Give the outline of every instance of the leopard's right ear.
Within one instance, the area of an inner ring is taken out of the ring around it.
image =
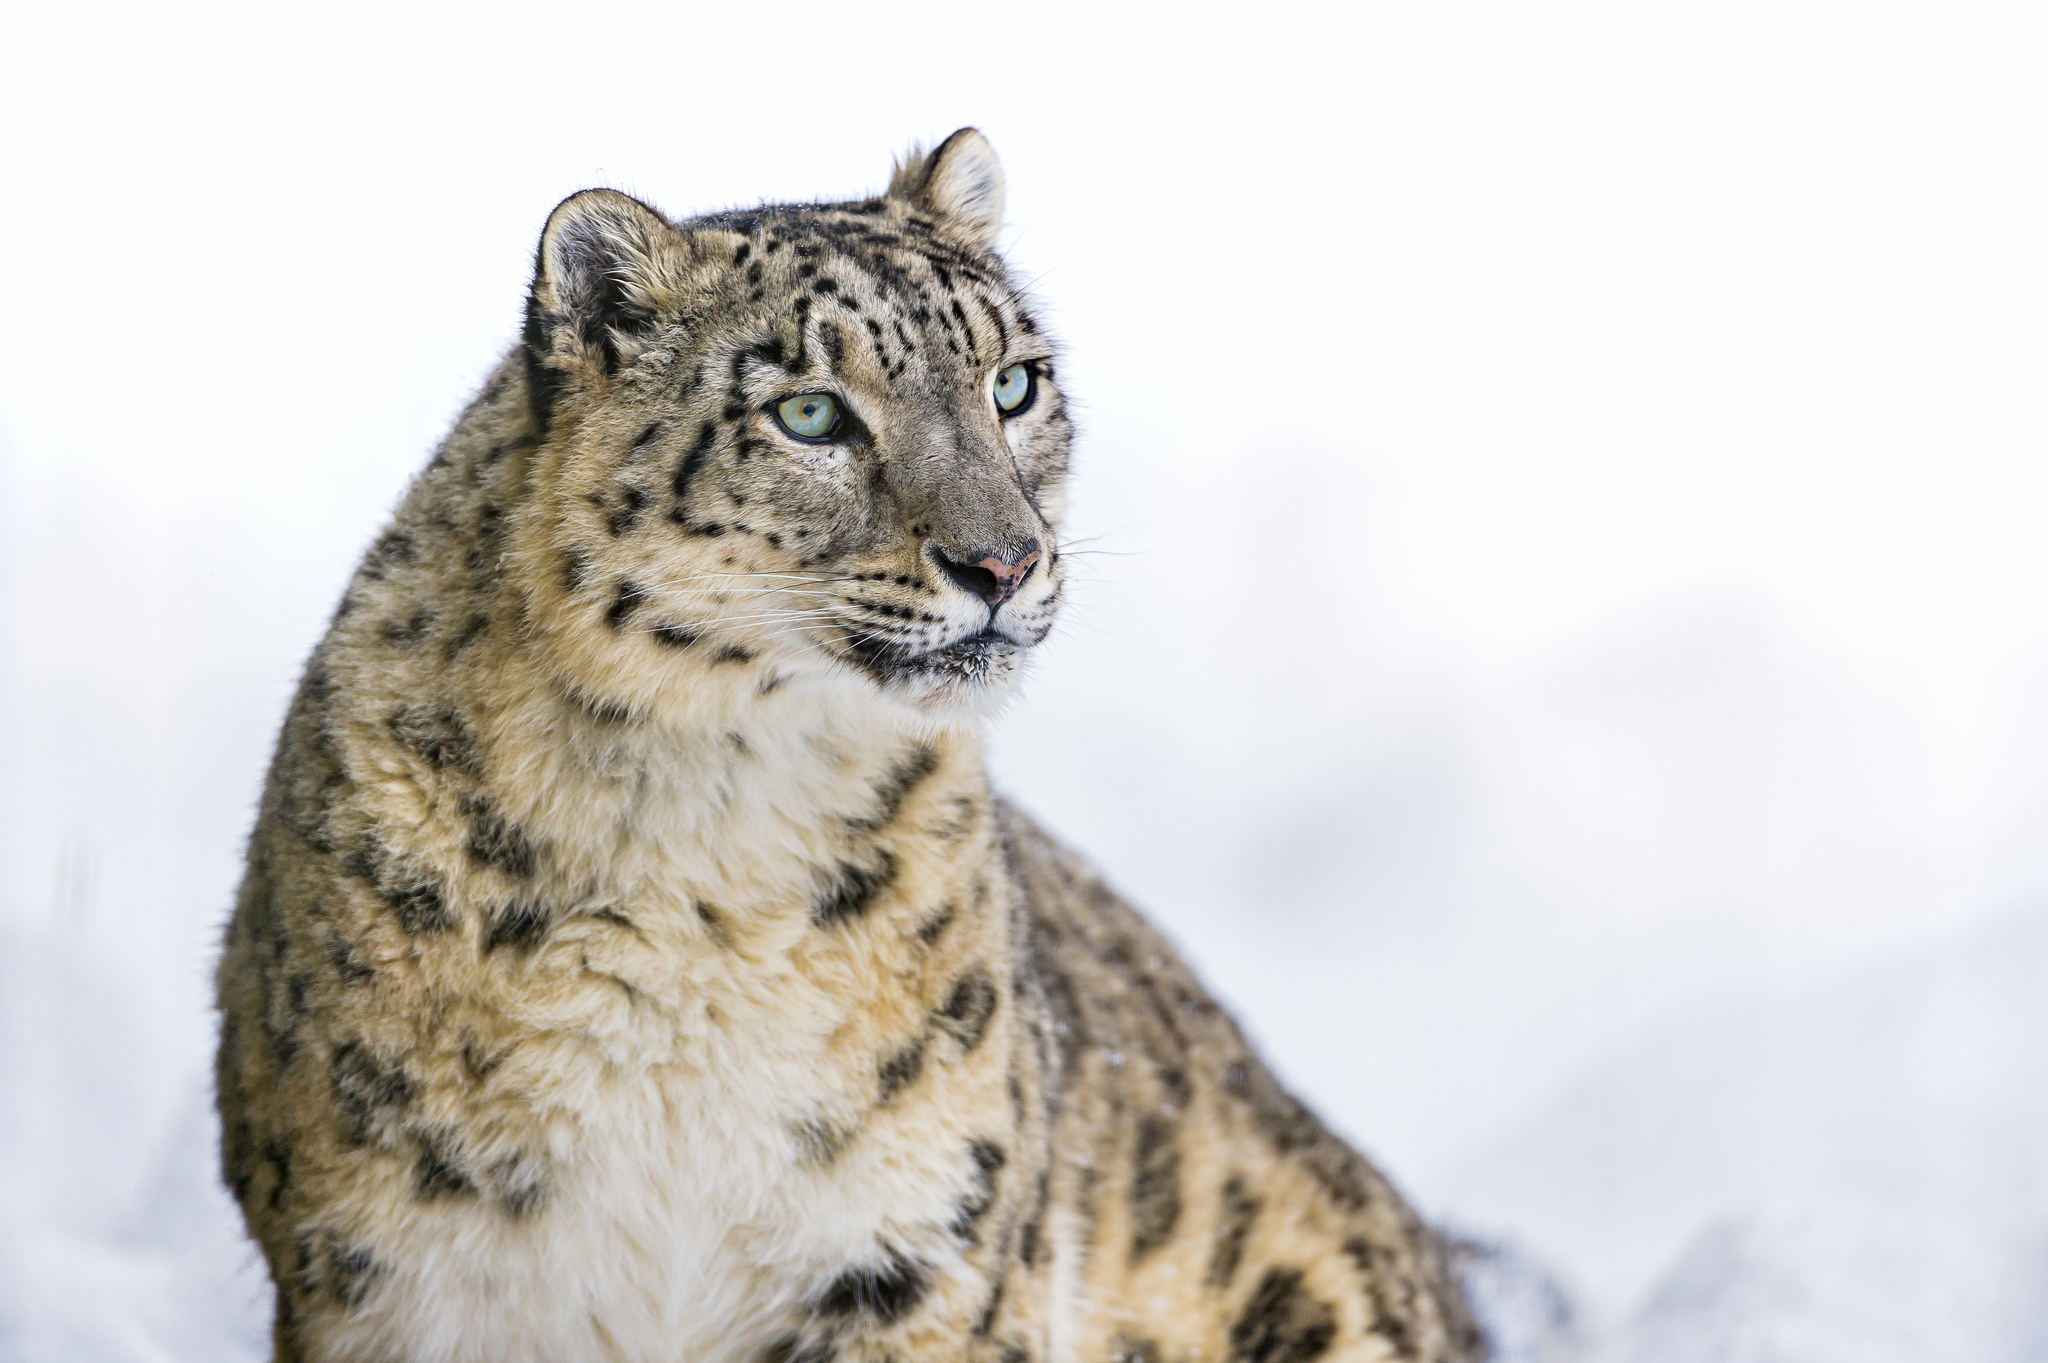
[[[897,163],[886,195],[936,216],[942,228],[980,250],[993,250],[1000,230],[1004,200],[1004,178],[996,153],[984,135],[972,126],[958,129],[928,154],[915,147]]]
[[[613,190],[586,190],[567,198],[552,211],[540,240],[524,330],[529,382],[537,419],[543,431],[566,388],[602,385],[633,359],[641,342],[682,299],[691,282],[693,258],[690,240],[653,207]]]

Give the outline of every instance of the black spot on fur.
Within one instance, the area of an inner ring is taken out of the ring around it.
[[[378,539],[366,557],[362,570],[365,576],[378,579],[385,577],[384,569],[391,565],[410,565],[418,560],[418,546],[413,536],[402,530],[391,529]]]
[[[638,718],[634,711],[625,704],[592,696],[573,686],[561,684],[560,689],[564,697],[580,713],[597,723],[609,726],[635,722]]]
[[[950,798],[946,803],[947,816],[942,822],[928,826],[927,831],[933,839],[942,843],[955,840],[971,830],[980,819],[981,807],[971,796],[957,795]]]
[[[504,529],[504,512],[502,507],[488,501],[479,508],[476,534],[478,550],[491,551],[498,545]],[[503,452],[505,446],[493,451],[492,458]]]
[[[573,593],[581,588],[586,580],[591,563],[591,556],[583,550],[564,550],[561,563],[561,581],[565,592]]]
[[[304,1011],[302,1007],[293,1006],[303,995],[302,977],[296,977],[281,994],[272,990],[270,977],[262,977],[265,1007],[260,1022],[279,1068],[289,1067],[298,1052],[299,1015]]]
[[[532,950],[544,941],[554,922],[555,914],[550,907],[537,901],[521,900],[505,905],[492,915],[487,925],[485,947],[488,952],[508,946],[523,952]]]
[[[1034,1210],[1019,1230],[1019,1256],[1026,1268],[1035,1268],[1040,1251],[1043,1247],[1043,1225],[1049,1208],[1050,1194],[1050,1172],[1041,1169],[1036,1190]]]
[[[519,826],[505,820],[483,797],[470,797],[463,802],[462,810],[471,819],[471,835],[466,851],[479,864],[490,866],[515,879],[527,879],[533,874],[538,862],[538,851]]]
[[[361,1305],[375,1281],[388,1271],[365,1246],[351,1244],[332,1231],[304,1232],[294,1241],[297,1288],[307,1294],[323,1293],[343,1307],[352,1309]]]
[[[976,966],[961,977],[938,1012],[966,1051],[971,1051],[983,1040],[998,1002],[998,991],[993,977],[984,967]]]
[[[593,920],[604,922],[628,932],[639,934],[638,926],[622,911],[614,906],[607,906],[587,911],[584,915]]]
[[[1367,1303],[1372,1315],[1369,1329],[1389,1342],[1396,1357],[1404,1360],[1418,1358],[1419,1351],[1411,1318],[1415,1311],[1415,1291],[1412,1275],[1404,1271],[1398,1255],[1387,1247],[1375,1245],[1361,1237],[1353,1236],[1343,1243],[1342,1250],[1355,1264],[1365,1280]]]
[[[286,995],[288,1010],[296,1017],[302,1017],[308,1010],[308,996],[311,984],[310,977],[302,974],[295,974],[288,979]]]
[[[490,618],[487,614],[478,613],[470,616],[461,631],[449,640],[445,650],[445,657],[451,661],[486,631],[490,623]]]
[[[784,1336],[766,1348],[760,1356],[759,1363],[832,1363],[836,1356],[834,1346],[827,1340],[804,1342],[793,1336]]]
[[[254,1126],[244,1115],[224,1119],[221,1140],[221,1157],[224,1178],[238,1202],[247,1204],[252,1188],[257,1140]],[[235,1109],[240,1110],[247,1105],[238,1099],[244,1090],[224,1063],[221,1082],[223,1094],[236,1096]],[[232,1034],[232,1019],[224,1020],[222,1050],[224,1056],[231,1052]],[[223,1109],[228,1106],[224,1098]]]
[[[713,660],[716,663],[744,663],[752,661],[755,656],[750,650],[736,646],[728,646],[720,651]]]
[[[390,715],[387,722],[392,735],[404,746],[437,770],[453,769],[473,775],[481,774],[474,736],[462,715],[452,706],[431,707],[423,705],[400,707]]]
[[[1090,1043],[1089,1022],[1080,1005],[1072,978],[1049,956],[1038,957],[1036,973],[1041,992],[1053,1020],[1052,1033],[1058,1048],[1060,1069],[1071,1072],[1077,1067],[1080,1055]]]
[[[504,1062],[506,1051],[491,1053],[486,1051],[481,1040],[472,1033],[465,1033],[461,1053],[464,1068],[473,1082],[482,1082]]]
[[[855,1136],[854,1131],[838,1127],[821,1117],[792,1124],[790,1130],[805,1160],[816,1165],[830,1164]]]
[[[972,1328],[973,1335],[978,1338],[987,1338],[992,1332],[1005,1295],[1006,1279],[998,1277],[995,1281],[988,1297]]]
[[[880,1064],[878,1072],[879,1086],[879,1101],[885,1104],[893,1100],[896,1095],[916,1080],[922,1070],[927,1040],[921,1036]]]
[[[606,623],[615,630],[621,629],[636,608],[644,602],[646,594],[642,585],[622,579],[618,584],[613,602],[606,612]]]
[[[439,882],[430,875],[411,870],[390,855],[373,839],[352,850],[344,861],[344,870],[372,884],[406,933],[416,935],[447,930],[455,926],[455,916],[447,905]]]
[[[640,512],[646,501],[645,493],[636,488],[627,487],[621,494],[621,505],[608,513],[606,520],[607,531],[614,538],[620,537],[632,529],[637,523]]]
[[[371,834],[351,849],[342,860],[342,869],[350,875],[380,886],[391,859],[385,848]],[[269,912],[267,897],[263,904],[266,918]]]
[[[474,1183],[468,1172],[460,1164],[448,1139],[436,1133],[418,1133],[419,1151],[415,1166],[415,1195],[425,1201],[447,1196],[474,1192]]]
[[[957,906],[950,902],[943,903],[935,915],[919,927],[916,933],[922,943],[928,946],[936,943],[957,916]]]
[[[433,624],[435,617],[433,610],[423,608],[415,611],[406,619],[385,622],[381,630],[381,636],[387,643],[400,647],[413,647],[425,638]]]
[[[414,1083],[398,1065],[382,1065],[361,1041],[351,1040],[337,1047],[331,1056],[330,1073],[334,1097],[343,1117],[342,1136],[346,1144],[359,1146],[369,1142],[383,1122],[404,1110],[414,1096]]]
[[[268,1202],[273,1211],[280,1211],[291,1187],[292,1148],[288,1142],[280,1138],[273,1137],[263,1142],[263,1159],[273,1172],[273,1183]]]
[[[822,1316],[865,1316],[883,1324],[893,1323],[915,1308],[929,1289],[929,1268],[891,1249],[883,1265],[851,1268],[832,1281],[813,1308]]]
[[[336,937],[329,944],[329,959],[337,977],[343,985],[352,987],[364,984],[375,978],[376,971],[356,958],[344,938]]]
[[[1305,1291],[1301,1270],[1277,1267],[1269,1269],[1230,1331],[1231,1363],[1309,1363],[1324,1353],[1336,1337],[1337,1323],[1332,1307]]]
[[[1241,1262],[1250,1228],[1261,1206],[1260,1200],[1250,1194],[1241,1175],[1233,1174],[1223,1183],[1217,1233],[1207,1274],[1207,1282],[1212,1288],[1223,1289],[1229,1286]]]
[[[1111,1363],[1160,1363],[1159,1345],[1154,1340],[1125,1336],[1119,1336],[1111,1346]]]
[[[548,1199],[551,1190],[545,1180],[536,1177],[525,1182],[515,1183],[500,1194],[499,1203],[506,1213],[514,1219],[524,1219],[540,1209]]]
[[[414,935],[445,931],[455,927],[455,915],[448,906],[438,883],[429,879],[419,878],[406,880],[385,894],[385,900],[405,932]]]
[[[655,641],[669,648],[682,649],[690,647],[700,642],[703,636],[699,632],[680,625],[672,624],[662,624],[652,628],[649,632]]]
[[[1155,1113],[1141,1117],[1136,1132],[1132,1179],[1129,1196],[1132,1231],[1131,1260],[1135,1262],[1167,1241],[1182,1211],[1175,1122]]]
[[[713,906],[700,900],[694,902],[695,911],[716,944],[722,947],[730,947],[731,941],[727,927],[721,912]]]
[[[686,504],[691,482],[706,460],[715,442],[716,428],[713,423],[705,422],[701,426],[695,442],[679,463],[671,483],[672,491],[678,502],[674,515],[679,521]]]
[[[937,769],[939,761],[937,751],[925,744],[920,744],[905,758],[896,764],[875,788],[877,807],[871,815],[847,820],[849,830],[855,832],[875,832],[893,822],[910,793]]]
[[[1006,1162],[1006,1155],[1001,1148],[986,1140],[977,1138],[969,1144],[969,1154],[975,1166],[973,1187],[961,1203],[950,1228],[952,1233],[970,1245],[980,1243],[976,1225],[995,1202],[996,1176]]]
[[[880,867],[871,870],[845,863],[839,865],[833,882],[813,908],[813,921],[822,926],[855,916],[865,911],[874,898],[893,882],[899,870],[894,855],[885,851],[880,854]]]

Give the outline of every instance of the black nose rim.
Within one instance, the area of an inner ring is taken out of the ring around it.
[[[992,571],[971,563],[964,563],[953,559],[942,551],[934,550],[934,555],[942,571],[960,588],[985,601],[993,601],[1002,590],[1003,585]]]
[[[1036,567],[1042,555],[1041,547],[1035,540],[1012,555],[996,551],[967,551],[958,557],[934,544],[929,545],[930,554],[937,565],[955,584],[992,607],[998,607],[1015,594]]]

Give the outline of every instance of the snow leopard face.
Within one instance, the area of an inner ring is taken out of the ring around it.
[[[561,631],[606,631],[701,660],[764,663],[769,678],[825,668],[928,714],[985,709],[1054,624],[1064,573],[1057,535],[1071,430],[1049,343],[992,248],[1002,205],[1001,173],[986,140],[969,128],[900,167],[886,196],[852,204],[768,207],[676,223],[616,191],[584,191],[556,208],[542,236],[525,337],[525,371],[538,429],[530,491],[548,514],[527,540],[542,614]]]

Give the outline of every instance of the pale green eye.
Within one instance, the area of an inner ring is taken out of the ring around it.
[[[803,440],[822,441],[830,438],[840,422],[840,408],[835,398],[822,392],[799,395],[783,400],[776,409],[779,421],[789,433]]]
[[[1001,371],[996,377],[994,387],[994,398],[999,409],[1006,413],[1018,412],[1031,396],[1033,387],[1031,371],[1026,364],[1015,364]]]

